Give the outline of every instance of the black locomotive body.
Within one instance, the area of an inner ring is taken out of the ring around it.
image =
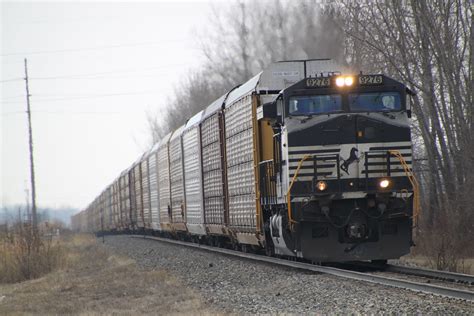
[[[382,260],[397,258],[409,252],[412,242],[414,179],[411,169],[412,159],[411,137],[409,124],[410,112],[406,102],[409,90],[402,84],[383,75],[366,75],[348,76],[334,75],[325,77],[307,78],[284,90],[275,102],[264,105],[267,115],[273,118],[274,139],[275,159],[264,162],[261,168],[262,202],[267,221],[267,231],[277,254],[301,257],[315,261]]]

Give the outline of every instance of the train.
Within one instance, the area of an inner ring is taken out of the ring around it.
[[[418,183],[412,169],[411,114],[410,97],[413,93],[406,85],[385,75],[343,72],[337,63],[329,59],[276,61],[246,82],[232,89],[188,119],[186,123],[163,138],[125,170],[84,209],[71,218],[73,230],[97,233],[138,233],[158,235],[236,249],[317,262],[373,261],[380,262],[398,258],[410,252],[413,242],[412,231],[419,213]]]

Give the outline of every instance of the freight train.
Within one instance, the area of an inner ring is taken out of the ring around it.
[[[98,233],[147,233],[201,242],[248,251],[259,251],[271,255],[301,258],[315,262],[335,262],[363,260],[382,261],[408,254],[412,245],[412,230],[418,214],[418,186],[412,170],[412,149],[410,129],[411,110],[409,100],[410,90],[403,84],[382,74],[342,75],[335,63],[329,59],[275,62],[245,83],[229,91],[189,119],[186,124],[166,136],[124,171],[84,210],[72,218],[73,229]]]

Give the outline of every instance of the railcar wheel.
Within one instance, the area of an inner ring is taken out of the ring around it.
[[[271,244],[266,244],[265,249],[265,255],[271,257],[275,256],[275,252],[274,249],[273,244],[269,245]]]

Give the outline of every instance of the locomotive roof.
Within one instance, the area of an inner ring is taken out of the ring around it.
[[[306,60],[286,61],[278,62],[270,64],[267,68],[253,77],[230,93],[225,103],[226,107],[230,105],[235,101],[239,99],[243,96],[252,92],[253,91],[264,92],[268,94],[277,94],[282,90],[293,85],[310,76],[316,76],[321,74],[339,72],[343,70],[343,66],[339,65],[334,61],[330,59],[318,59],[314,60]]]

